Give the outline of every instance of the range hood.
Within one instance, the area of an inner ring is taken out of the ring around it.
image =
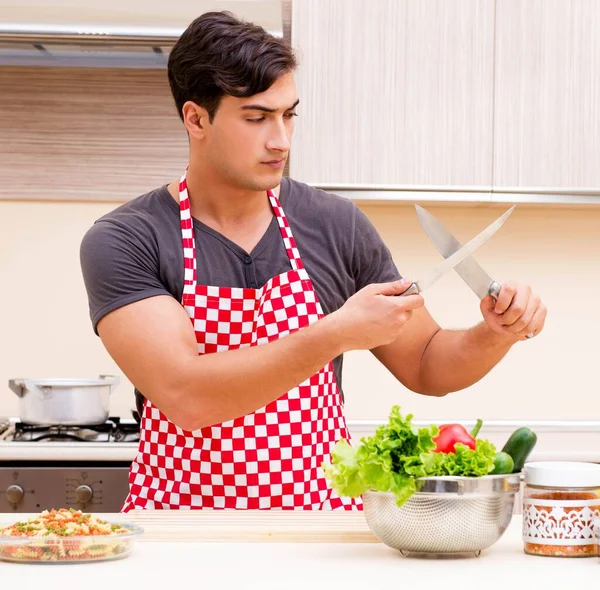
[[[169,52],[184,29],[169,27],[155,27],[79,25],[68,24],[62,25],[50,25],[11,23],[0,23],[0,65],[25,66],[90,67],[146,68],[155,69],[166,68]],[[281,37],[283,31],[270,31],[274,36]]]

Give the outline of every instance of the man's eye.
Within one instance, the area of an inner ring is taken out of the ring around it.
[[[265,117],[261,117],[259,118],[251,119],[247,119],[248,122],[255,123],[259,123],[265,120]]]
[[[286,113],[284,116],[288,119],[291,119],[298,116],[298,114],[294,112],[290,113]]]

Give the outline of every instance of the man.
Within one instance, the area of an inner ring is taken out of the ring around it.
[[[180,179],[137,198],[101,218],[88,231],[81,245],[81,260],[94,328],[111,356],[135,386],[142,418],[139,451],[130,469],[130,493],[122,508],[239,508],[361,509],[361,501],[338,497],[328,487],[320,466],[340,437],[348,438],[340,387],[343,352],[368,348],[406,387],[421,394],[439,396],[467,387],[482,378],[517,342],[542,331],[547,311],[528,286],[505,282],[496,304],[489,296],[480,302],[484,321],[466,331],[443,331],[427,312],[419,295],[398,297],[411,283],[402,279],[385,245],[365,215],[350,201],[283,177],[299,102],[293,76],[296,64],[292,49],[257,26],[241,22],[228,13],[208,13],[195,20],[178,40],[169,57],[168,76],[175,104],[189,136],[189,165]]]

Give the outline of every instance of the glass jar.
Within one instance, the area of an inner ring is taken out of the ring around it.
[[[594,524],[595,519],[600,518],[600,465],[580,462],[534,462],[525,464],[524,470],[523,511],[523,534],[524,550],[526,554],[556,557],[593,557],[598,555],[598,539]]]

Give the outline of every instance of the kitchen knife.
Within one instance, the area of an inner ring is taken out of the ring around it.
[[[442,262],[432,269],[422,278],[412,284],[401,296],[405,296],[416,293],[421,293],[471,255],[475,250],[488,241],[490,237],[496,233],[512,213],[515,207],[514,206],[506,212],[474,238],[466,244],[455,251]]]
[[[500,290],[500,284],[493,280],[488,274],[471,256],[456,265],[455,270],[480,299],[490,294],[496,301]],[[425,232],[441,254],[446,258],[450,256],[461,248],[461,244],[443,225],[438,219],[419,205],[415,205],[418,218]]]
[[[458,263],[454,269],[480,300],[489,294],[494,300],[498,299],[501,286],[497,281],[493,280],[487,272],[471,256]],[[436,217],[419,205],[415,205],[418,218],[425,232],[441,254],[446,258],[461,250],[461,244],[443,225]],[[531,338],[534,334],[527,334],[526,338]],[[514,206],[509,210],[509,214],[515,208]]]

